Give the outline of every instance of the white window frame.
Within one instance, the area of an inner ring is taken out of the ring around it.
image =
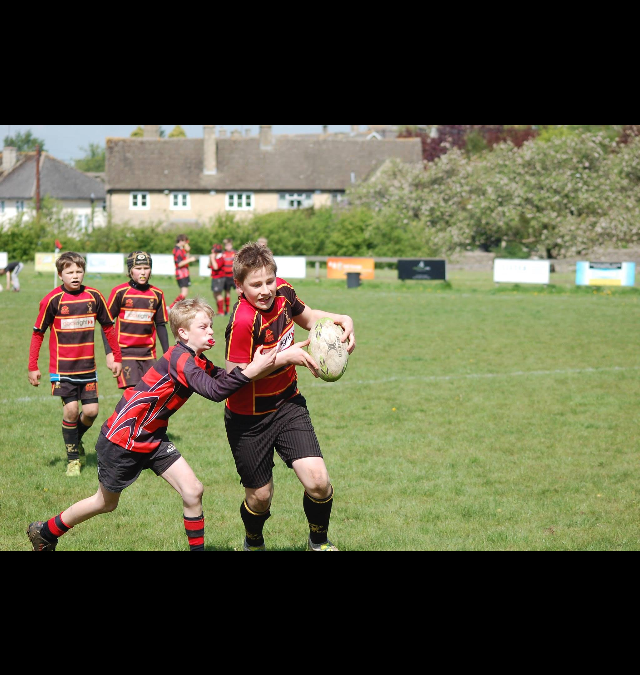
[[[171,192],[170,195],[170,210],[176,211],[181,210],[191,210],[190,196],[190,192]],[[174,204],[177,199],[178,204]]]
[[[253,192],[228,192],[226,196],[226,211],[253,211],[255,207],[255,197]]]
[[[284,210],[298,210],[307,208],[311,208],[314,204],[313,199],[313,194],[308,192],[302,192],[300,193],[279,193],[279,209]]]
[[[90,214],[76,214],[76,224],[83,232],[87,232],[89,228],[90,224]]]
[[[130,210],[150,210],[150,197],[149,192],[137,191],[130,193]],[[140,205],[141,201],[141,197],[146,197],[146,205],[144,206]],[[140,202],[134,205],[134,201]]]
[[[24,200],[16,200],[16,211],[17,213],[21,213],[25,211],[25,204]]]
[[[4,214],[5,212],[5,202],[4,200],[0,200],[0,214]]]

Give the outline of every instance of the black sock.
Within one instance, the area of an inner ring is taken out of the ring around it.
[[[245,528],[247,541],[251,547],[260,547],[264,545],[263,529],[266,522],[271,516],[270,511],[261,514],[251,511],[248,507],[245,500],[241,507],[240,512]]]
[[[78,421],[77,427],[78,429],[78,442],[80,442],[85,434],[91,427],[92,426],[86,426],[82,421],[82,417],[80,417]]]
[[[79,459],[78,448],[78,422],[68,422],[63,419],[62,426],[62,433],[67,452],[68,461],[77,460]]]
[[[331,496],[325,500],[317,500],[312,498],[305,491],[303,503],[305,513],[309,523],[310,533],[310,538],[313,544],[322,544],[327,542],[329,525],[330,520],[334,494],[332,489]]]

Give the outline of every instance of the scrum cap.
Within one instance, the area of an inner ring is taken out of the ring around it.
[[[147,265],[152,268],[152,259],[150,255],[145,252],[140,251],[136,251],[131,253],[127,258],[127,267],[130,274],[132,268],[139,265]]]

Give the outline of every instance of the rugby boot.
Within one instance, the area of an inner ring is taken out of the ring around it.
[[[266,547],[263,543],[263,545],[259,547],[254,547],[249,545],[247,538],[245,537],[243,544],[243,551],[266,551]]]
[[[79,462],[80,462],[81,467],[85,467],[86,465],[86,455],[84,446],[82,441],[80,441],[78,445]]]
[[[307,551],[339,551],[339,549],[328,540],[324,543],[320,544],[314,544],[309,537]]]
[[[27,535],[32,545],[35,552],[55,551],[58,542],[52,543],[42,537],[41,533],[44,523],[42,522],[35,522],[30,524],[27,531]]]
[[[82,468],[80,460],[72,460],[68,462],[66,473],[66,477],[79,477],[81,474],[81,468]]]

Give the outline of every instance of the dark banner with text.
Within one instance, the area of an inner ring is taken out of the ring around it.
[[[398,260],[398,276],[400,280],[439,280],[446,281],[447,277],[446,272],[446,260],[413,259]]]

